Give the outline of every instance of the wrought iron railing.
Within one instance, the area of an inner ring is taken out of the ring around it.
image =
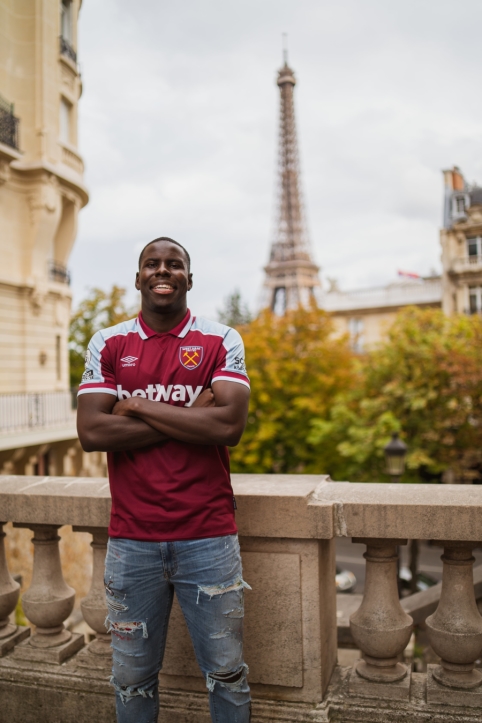
[[[66,39],[62,36],[59,37],[60,49],[60,54],[70,59],[73,63],[77,64],[77,55],[74,49]]]
[[[48,261],[48,268],[49,280],[58,282],[70,285],[71,278],[69,270],[63,265],[55,261]]]
[[[18,149],[18,135],[19,119],[14,114],[14,105],[8,102],[0,95],[0,142],[5,144],[13,148]]]
[[[19,393],[0,394],[0,432],[10,432],[26,430],[34,428],[54,426],[72,422],[73,418],[73,413],[72,395],[70,391],[59,391],[57,392]]]

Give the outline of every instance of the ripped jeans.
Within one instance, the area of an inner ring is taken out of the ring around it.
[[[174,591],[186,620],[198,663],[205,678],[209,694],[211,716],[213,723],[247,723],[250,719],[250,693],[246,677],[247,667],[243,660],[242,644],[244,605],[244,587],[238,539],[236,535],[222,537],[159,543],[113,538],[109,539],[106,561],[105,582],[109,629],[112,634],[113,664],[112,682],[116,692],[117,723],[157,723],[159,710],[158,674],[162,666],[169,618]]]

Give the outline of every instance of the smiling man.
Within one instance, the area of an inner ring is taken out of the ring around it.
[[[238,444],[246,424],[249,396],[249,381],[245,370],[243,342],[237,331],[192,315],[187,306],[187,293],[192,287],[189,254],[177,241],[163,237],[150,242],[141,252],[136,282],[142,301],[139,317],[99,332],[91,340],[86,355],[86,367],[79,390],[78,433],[84,451],[107,451],[112,505],[105,576],[106,596],[113,651],[113,683],[116,693],[117,720],[121,723],[156,723],[159,709],[158,674],[162,664],[168,622],[174,591],[180,604],[209,693],[211,716],[215,723],[248,723],[250,716],[250,698],[242,649],[244,583],[234,516],[235,502],[230,481],[228,447]]]

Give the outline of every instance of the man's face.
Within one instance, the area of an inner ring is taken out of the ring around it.
[[[142,257],[139,271],[136,275],[135,289],[140,290],[142,298],[142,307],[160,313],[171,313],[186,307],[186,294],[192,287],[192,274],[188,272],[187,259],[181,247],[166,241],[159,241],[151,244],[144,250]]]

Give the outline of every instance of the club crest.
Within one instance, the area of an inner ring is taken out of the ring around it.
[[[201,364],[203,357],[203,346],[184,346],[180,348],[179,356],[180,360],[183,367],[189,370],[195,369]]]

